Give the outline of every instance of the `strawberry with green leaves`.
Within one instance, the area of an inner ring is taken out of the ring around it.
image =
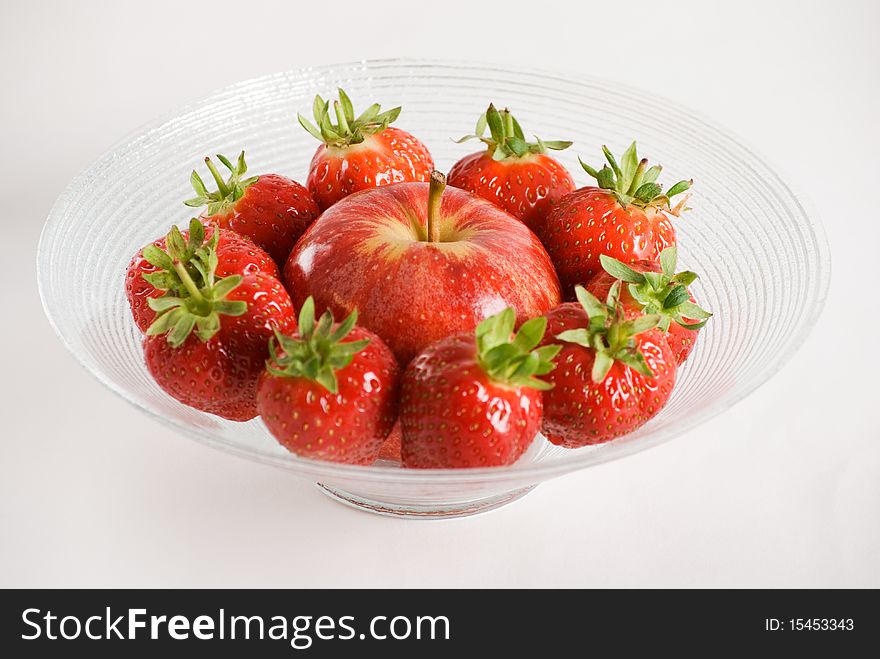
[[[189,180],[197,196],[184,202],[189,207],[207,207],[202,216],[205,222],[215,224],[249,238],[268,253],[278,265],[283,266],[295,243],[319,214],[319,210],[309,191],[297,182],[277,174],[268,174],[246,177],[247,167],[242,150],[235,164],[219,153],[216,157],[230,173],[225,180],[209,157],[204,160],[217,187],[216,191],[209,191],[203,180],[194,169]]]
[[[677,366],[675,356],[664,335],[657,327],[661,319],[659,314],[643,315],[628,314],[618,300],[620,282],[612,285],[605,304],[581,287],[576,287],[577,303],[565,303],[548,313],[548,341],[560,341],[563,346],[556,359],[556,367],[546,379],[554,386],[544,394],[543,434],[553,443],[569,449],[606,442],[636,430],[659,412],[666,403],[675,383]]]
[[[390,125],[400,115],[400,106],[381,113],[380,104],[373,104],[356,117],[351,100],[343,90],[338,89],[339,100],[333,102],[331,115],[330,102],[317,95],[313,105],[314,125],[300,113],[298,119],[303,128],[322,143],[317,150],[311,162],[307,185],[322,212],[344,197],[358,191],[400,182],[426,182],[433,168],[433,160],[426,146],[411,134]]]
[[[478,120],[474,134],[462,137],[458,143],[477,138],[486,145],[486,150],[465,156],[454,165],[448,175],[448,184],[471,192],[495,204],[532,228],[541,220],[560,199],[575,189],[574,181],[565,167],[549,154],[547,150],[562,150],[572,145],[571,141],[543,141],[537,137],[535,142],[527,142],[520,125],[508,109],[498,110],[491,103],[487,110]],[[484,135],[487,127],[490,133],[488,137]]]
[[[292,336],[277,332],[270,346],[270,358],[258,386],[257,405],[261,418],[275,438],[287,449],[299,456],[337,462],[366,465],[374,461],[396,421],[398,366],[389,348],[374,333],[356,326],[358,312],[354,311],[342,322],[336,325],[330,312],[325,312],[316,323],[314,301],[309,297],[300,310],[298,332]]]
[[[547,322],[541,317],[526,321],[514,335],[515,312],[509,307],[504,311],[483,321],[473,333],[453,335],[430,346],[409,364],[403,378],[400,408],[400,417],[403,434],[401,452],[404,466],[416,468],[458,468],[512,465],[526,450],[539,431],[542,411],[542,394],[552,386],[541,378],[553,369],[553,359],[561,347],[549,344],[539,348]]]
[[[660,315],[659,329],[665,332],[668,343],[675,353],[678,364],[684,363],[693,348],[698,332],[712,315],[697,305],[688,288],[699,276],[691,271],[675,272],[677,263],[677,247],[668,247],[660,255],[659,262],[649,261],[639,261],[629,265],[606,255],[601,256],[602,271],[592,278],[586,288],[591,294],[600,299],[605,299],[616,281],[623,282],[620,297],[621,304],[636,313]]]
[[[662,250],[676,244],[676,235],[670,216],[676,217],[684,210],[688,196],[681,197],[673,206],[673,198],[687,191],[692,181],[680,181],[664,192],[657,180],[661,172],[660,165],[648,166],[647,159],[639,159],[634,141],[618,161],[606,146],[602,148],[608,162],[599,171],[580,161],[583,168],[597,180],[598,185],[580,188],[562,198],[552,211],[535,224],[533,228],[550,255],[562,283],[564,295],[570,300],[576,285],[584,285],[601,270],[600,255],[605,254],[626,263],[658,259]]]
[[[288,294],[277,278],[262,273],[216,277],[219,261],[216,248],[216,239],[196,249],[186,263],[181,258],[180,246],[171,246],[168,252],[147,248],[148,256],[165,272],[174,272],[181,283],[179,292],[148,299],[149,306],[157,314],[144,339],[144,355],[147,368],[158,385],[168,394],[185,405],[235,421],[246,421],[256,416],[256,390],[259,377],[263,371],[268,344],[275,331],[291,332],[296,326],[294,310]],[[198,273],[197,277],[190,275],[192,269]]]
[[[198,254],[204,260],[205,250],[212,249],[217,258],[216,278],[238,275],[245,276],[260,274],[276,278],[280,276],[278,266],[265,251],[258,247],[250,240],[231,231],[203,225],[198,219],[192,218],[188,231],[181,231],[175,225],[167,235],[138,251],[129,264],[126,274],[126,294],[135,324],[144,333],[156,318],[156,313],[149,305],[149,299],[184,294],[186,289],[172,265],[179,261],[199,288],[204,284],[201,274],[196,267],[193,260]]]

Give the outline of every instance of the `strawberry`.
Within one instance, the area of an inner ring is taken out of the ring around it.
[[[620,300],[626,307],[639,313],[660,315],[659,329],[665,332],[667,341],[675,353],[677,364],[683,363],[693,348],[699,329],[703,327],[712,314],[699,307],[687,287],[699,276],[689,270],[675,274],[677,258],[677,247],[668,247],[660,253],[659,263],[652,261],[637,261],[629,266],[605,254],[599,257],[604,270],[592,278],[587,286],[587,291],[599,299],[605,299],[613,286],[618,280],[628,285],[621,289]]]
[[[382,445],[378,455],[378,459],[401,463],[401,457],[402,431],[399,419]]]
[[[184,288],[175,269],[165,270],[161,264],[180,262],[186,269],[199,288],[202,284],[201,275],[191,261],[200,249],[212,248],[217,257],[216,277],[262,274],[276,278],[280,276],[277,264],[261,249],[248,239],[228,230],[206,227],[195,218],[190,221],[190,230],[182,232],[174,225],[167,236],[138,251],[129,264],[126,274],[126,294],[137,328],[145,333],[156,317],[156,313],[149,307],[149,298],[178,295]]]
[[[433,160],[426,146],[411,134],[389,125],[400,115],[400,107],[380,113],[380,105],[373,104],[355,118],[352,102],[343,90],[338,89],[339,99],[332,104],[337,123],[331,123],[330,104],[319,95],[314,98],[313,111],[316,125],[308,121],[302,114],[298,115],[299,122],[311,135],[322,142],[312,159],[307,185],[322,212],[344,197],[358,191],[400,182],[426,182],[433,168]]]
[[[167,254],[156,248],[149,255],[164,272],[176,272],[182,285],[179,294],[148,299],[149,307],[157,313],[144,341],[144,352],[147,368],[159,386],[175,399],[194,408],[236,421],[246,421],[256,416],[256,392],[258,379],[263,370],[269,342],[275,330],[286,332],[293,331],[296,326],[294,311],[289,297],[278,279],[260,273],[216,278],[218,260],[214,245],[210,243],[198,249],[186,265],[178,257],[178,248],[171,248]],[[190,265],[201,275],[199,284],[189,273]]]
[[[395,424],[398,366],[391,351],[375,334],[356,326],[357,312],[353,311],[342,323],[336,325],[330,312],[325,312],[315,324],[314,301],[308,297],[300,312],[298,333],[290,337],[278,332],[270,347],[271,358],[259,382],[257,394],[257,406],[261,417],[270,431],[285,448],[303,457],[355,464],[370,464],[377,458],[383,443]]]
[[[673,207],[670,199],[690,188],[692,181],[679,181],[665,193],[656,181],[661,171],[661,166],[648,167],[647,159],[639,160],[634,141],[623,155],[619,164],[607,147],[602,147],[609,164],[598,171],[582,162],[584,169],[598,181],[598,187],[589,186],[578,189],[561,199],[551,212],[536,223],[533,229],[546,248],[557,269],[566,297],[570,299],[575,285],[587,283],[601,268],[599,257],[603,253],[627,263],[643,260],[657,260],[662,250],[676,243],[675,231],[669,216],[678,216],[685,208],[686,196]]]
[[[557,367],[547,378],[554,386],[544,394],[543,434],[553,443],[569,449],[606,442],[635,430],[659,412],[665,404],[674,386],[677,367],[674,354],[661,331],[654,329],[660,321],[660,315],[627,314],[618,300],[620,284],[614,283],[604,304],[580,286],[575,287],[578,303],[565,303],[548,313],[548,336],[565,343],[556,360]]]
[[[560,346],[546,346],[535,349],[544,335],[547,319],[540,317],[526,321],[511,339],[515,321],[515,311],[509,307],[504,311],[483,321],[474,332],[450,336],[430,346],[409,364],[403,377],[400,413],[403,436],[401,453],[404,466],[418,468],[458,468],[512,465],[526,450],[539,431],[542,409],[542,392],[552,386],[537,377],[550,372]]]
[[[487,149],[464,157],[453,166],[448,175],[448,184],[469,191],[493,203],[523,222],[530,228],[540,221],[561,198],[575,189],[574,181],[563,165],[547,154],[547,150],[562,150],[572,145],[570,141],[543,141],[536,137],[536,143],[526,142],[522,129],[508,109],[499,112],[491,103],[486,112],[478,119],[475,134],[462,137],[458,143],[477,138],[487,145]],[[483,137],[487,126],[491,136]]]
[[[204,161],[217,186],[217,191],[209,192],[203,180],[194,169],[190,179],[197,196],[184,202],[189,207],[207,207],[202,216],[206,222],[218,224],[221,228],[229,229],[249,238],[266,251],[279,265],[283,265],[296,242],[320,212],[308,190],[297,182],[277,174],[266,174],[244,178],[247,168],[243,150],[234,166],[225,156],[218,154],[217,158],[231,173],[225,182],[213,162],[207,156]]]

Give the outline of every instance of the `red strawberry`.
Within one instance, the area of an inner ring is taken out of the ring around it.
[[[216,277],[221,278],[233,275],[250,275],[261,274],[276,278],[280,276],[278,267],[270,257],[250,240],[231,231],[220,229],[216,234],[213,226],[204,227],[197,219],[192,219],[189,232],[181,232],[175,225],[167,236],[138,251],[129,264],[126,274],[126,294],[136,326],[145,333],[157,315],[149,306],[149,299],[169,295],[176,295],[184,289],[179,276],[174,270],[164,270],[160,263],[168,264],[179,261],[199,287],[203,284],[201,275],[191,261],[198,251],[209,246],[214,250],[217,258]]]
[[[614,284],[605,305],[579,286],[575,290],[580,303],[565,303],[548,313],[548,341],[554,337],[565,344],[556,360],[557,367],[547,378],[555,386],[544,394],[543,434],[553,443],[569,449],[606,442],[636,430],[659,412],[666,403],[675,383],[677,365],[674,354],[661,331],[654,329],[660,320],[660,315],[634,315],[624,319],[624,309],[618,302],[619,284]]]
[[[307,185],[321,210],[325,210],[344,197],[358,191],[400,182],[426,182],[433,168],[433,161],[427,147],[411,134],[390,126],[400,113],[400,107],[381,113],[379,104],[373,104],[356,118],[351,100],[343,90],[339,89],[339,100],[333,103],[337,124],[332,123],[329,103],[319,95],[314,98],[313,110],[316,126],[308,121],[302,114],[298,115],[299,123],[322,144],[317,150],[311,162]]]
[[[543,337],[546,320],[540,317],[525,322],[512,339],[515,311],[509,307],[504,311],[483,321],[473,333],[454,335],[435,343],[414,359],[406,369],[402,386],[400,414],[403,435],[402,458],[404,466],[418,468],[460,468],[511,465],[526,451],[539,430],[542,408],[542,392],[551,386],[536,377],[548,373],[553,367],[552,360],[561,347],[550,346],[534,349]]]
[[[270,349],[272,357],[260,379],[257,396],[257,406],[264,423],[280,443],[292,452],[304,457],[355,464],[370,464],[377,458],[382,445],[395,423],[398,367],[391,350],[374,334],[356,325],[357,311],[340,324],[334,324],[332,315],[327,311],[315,324],[313,299],[308,298],[300,311],[298,334],[288,337],[278,333]]]
[[[475,134],[460,138],[459,143],[476,138],[487,144],[487,149],[464,157],[453,166],[448,175],[448,184],[472,192],[495,204],[532,228],[561,198],[575,189],[574,181],[563,165],[547,154],[547,149],[562,150],[572,145],[570,141],[543,141],[537,138],[535,143],[526,142],[522,129],[508,109],[499,112],[491,103],[486,112],[478,119]],[[488,124],[491,137],[483,137]]]
[[[685,207],[687,196],[672,207],[671,198],[689,189],[691,181],[679,181],[664,194],[660,185],[655,182],[661,171],[660,166],[648,167],[646,159],[638,160],[635,142],[623,154],[619,165],[607,147],[602,147],[609,164],[598,171],[581,162],[585,170],[598,181],[598,187],[587,186],[564,196],[550,213],[536,223],[534,230],[548,251],[559,275],[565,295],[570,299],[575,285],[587,283],[601,268],[599,257],[604,253],[626,263],[642,260],[656,260],[662,250],[676,243],[675,231],[668,215],[678,216]]]
[[[639,313],[661,315],[659,329],[666,332],[667,341],[675,353],[677,364],[683,363],[693,348],[699,329],[704,326],[711,314],[698,306],[687,287],[699,276],[689,270],[675,274],[677,258],[677,247],[670,247],[661,252],[659,263],[652,261],[638,261],[629,266],[607,255],[600,256],[604,270],[592,278],[587,286],[587,291],[599,299],[605,299],[618,279],[626,285],[621,289],[620,300],[627,308]]]
[[[202,283],[198,285],[181,262],[168,254],[155,258],[163,270],[177,272],[182,284],[180,295],[149,298],[150,307],[157,312],[157,318],[148,329],[144,344],[145,359],[148,370],[162,389],[179,401],[194,408],[236,421],[246,421],[256,416],[256,390],[258,379],[264,368],[268,345],[274,331],[289,332],[296,328],[294,311],[288,295],[278,280],[263,274],[235,275],[215,280],[217,257],[211,243],[206,247],[200,248],[189,262],[201,274]]]
[[[222,228],[232,230],[251,239],[268,253],[278,264],[283,265],[296,242],[320,212],[307,189],[295,181],[276,174],[266,174],[244,178],[247,169],[243,150],[234,166],[224,155],[217,154],[217,158],[230,172],[229,178],[224,181],[211,159],[206,157],[205,162],[219,190],[210,193],[197,172],[193,170],[190,181],[198,196],[185,202],[186,206],[195,207],[207,206],[202,216],[206,222],[215,223]]]

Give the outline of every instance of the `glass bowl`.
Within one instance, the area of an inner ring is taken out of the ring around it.
[[[829,280],[829,255],[822,228],[764,159],[714,123],[675,103],[611,82],[587,77],[440,61],[398,60],[349,63],[286,72],[236,84],[145,128],[107,152],[69,185],[52,208],[41,238],[38,257],[39,286],[45,310],[60,339],[94,376],[133,405],[193,439],[317,482],[331,497],[367,511],[411,517],[450,517],[485,511],[519,498],[543,480],[648,449],[689,430],[733,405],[773,375],[803,342],[823,304]],[[523,125],[546,139],[573,139],[576,145],[558,155],[581,186],[589,180],[576,161],[600,162],[602,143],[618,153],[637,138],[641,155],[664,165],[664,182],[694,177],[693,209],[677,222],[681,266],[702,274],[693,289],[699,301],[716,315],[701,333],[695,351],[679,373],[678,383],[666,408],[639,431],[607,444],[575,450],[558,448],[538,437],[526,455],[512,467],[465,470],[406,470],[386,461],[366,468],[301,459],[279,446],[258,419],[241,425],[184,407],[163,393],[150,378],[142,361],[141,338],[131,319],[123,291],[124,271],[133,252],[192,215],[181,201],[191,196],[189,174],[205,155],[246,150],[251,173],[281,172],[303,182],[317,142],[296,123],[296,112],[309,113],[315,93],[331,97],[341,85],[361,108],[374,101],[405,108],[396,124],[427,142],[441,171],[477,146],[454,144],[451,140],[469,132],[489,101],[512,108]]]

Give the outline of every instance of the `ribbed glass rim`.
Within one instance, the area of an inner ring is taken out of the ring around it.
[[[221,88],[201,100],[182,106],[136,128],[109,148],[71,181],[59,196],[49,213],[40,236],[37,254],[38,289],[45,314],[58,338],[84,368],[117,395],[160,422],[212,447],[262,463],[280,467],[317,480],[344,478],[349,481],[436,484],[483,482],[537,482],[597,464],[609,462],[658,445],[685,433],[736,404],[774,376],[804,343],[815,323],[802,322],[785,351],[774,354],[761,373],[735,394],[688,417],[673,427],[662,428],[635,442],[617,441],[561,462],[526,464],[500,468],[406,470],[395,467],[346,465],[301,458],[292,454],[281,455],[243,447],[204,430],[165,418],[141,404],[74,349],[61,330],[47,301],[47,271],[40,266],[55,237],[52,230],[69,212],[69,199],[82,182],[122,153],[137,147],[146,134],[233,94],[258,87],[280,77],[313,74],[338,74],[347,70],[384,69],[398,67],[419,67],[428,74],[431,68],[483,74],[498,73],[540,77],[551,83],[555,81],[596,87],[635,99],[649,98],[686,117],[691,122],[737,145],[774,178],[767,183],[788,195],[790,208],[802,219],[818,262],[815,285],[809,289],[807,307],[813,311],[803,317],[817,319],[827,298],[831,275],[830,249],[822,222],[811,203],[780,176],[779,166],[757,152],[746,140],[701,113],[664,96],[646,92],[636,87],[579,72],[523,67],[512,69],[493,63],[476,63],[451,59],[419,58],[393,58],[349,62],[306,67],[256,77]]]

